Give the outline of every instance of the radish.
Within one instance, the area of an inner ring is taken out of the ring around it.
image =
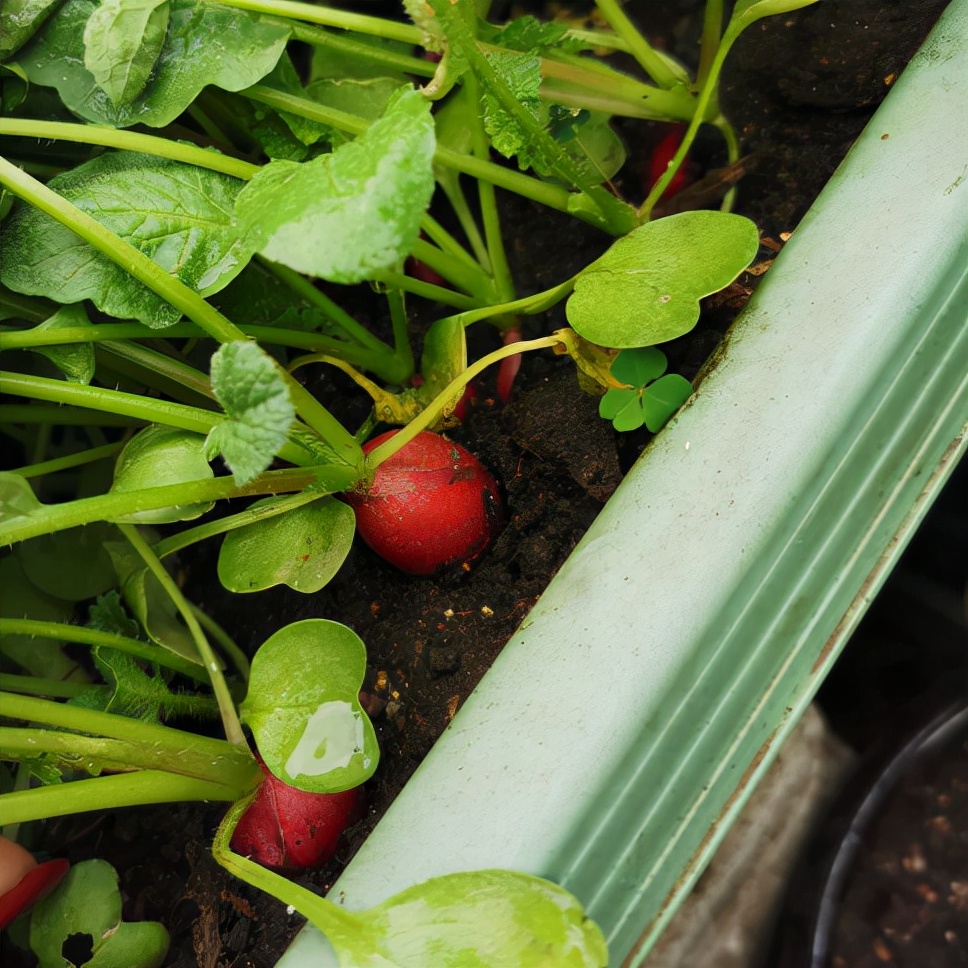
[[[69,868],[69,862],[65,859],[55,859],[39,864],[33,856],[14,841],[0,835],[0,930],[7,928],[13,921],[56,887],[65,876]]]
[[[680,148],[687,125],[675,123],[659,142],[649,157],[646,190],[650,189],[666,172],[670,163]],[[687,156],[662,194],[661,200],[667,200],[694,182],[697,174],[697,165]]]
[[[321,867],[335,853],[343,831],[361,818],[363,799],[360,787],[337,793],[321,794],[298,790],[272,775],[260,760],[265,777],[253,800],[237,825],[231,840],[232,849],[268,868],[283,871]]]
[[[412,575],[429,576],[449,566],[471,562],[482,553],[503,524],[500,496],[495,480],[472,454],[462,447],[433,432],[425,430],[377,467],[371,487],[364,493],[347,493],[344,498],[355,509],[358,532],[371,549],[396,567]],[[392,430],[371,440],[363,448],[367,454],[400,431]]]

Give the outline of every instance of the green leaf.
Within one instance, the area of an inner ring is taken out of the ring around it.
[[[164,45],[170,13],[168,0],[102,0],[91,14],[84,29],[84,65],[100,87],[116,105],[127,105],[143,91]]]
[[[634,388],[641,388],[663,374],[667,366],[667,358],[663,352],[654,347],[646,347],[624,350],[617,355],[610,368],[611,375],[617,380]]]
[[[599,402],[599,415],[604,419],[610,420],[617,431],[627,432],[640,428],[644,423],[644,416],[641,404],[641,391],[630,389],[608,389]]]
[[[57,599],[40,590],[26,577],[19,556],[15,553],[0,559],[0,616],[7,618],[27,618],[55,622],[69,622],[73,610],[71,604],[61,599]],[[32,636],[24,634],[3,634],[0,638],[0,652],[34,676],[85,681],[86,677],[79,664],[62,652],[62,644],[52,640],[42,642]]]
[[[372,725],[359,704],[358,693],[366,668],[366,650],[360,638],[348,627],[329,620],[310,619],[288,625],[267,639],[253,658],[246,700],[239,706],[242,719],[251,727],[261,756],[272,773],[290,785],[312,792],[339,792],[359,785],[371,776],[378,762],[379,749]]]
[[[419,224],[433,193],[434,128],[429,102],[414,90],[404,90],[391,102],[386,113],[355,141],[341,146],[331,153],[304,163],[274,161],[263,167],[240,193],[236,205],[237,222],[251,245],[266,257],[300,271],[340,283],[356,283],[398,266],[410,251],[419,234]]]
[[[692,394],[693,388],[690,382],[678,374],[668,374],[657,380],[646,389],[642,396],[642,408],[647,428],[653,432],[658,432]]]
[[[586,917],[580,903],[568,891],[542,878],[508,870],[486,870],[455,873],[431,879],[392,896],[380,905],[356,915],[363,924],[362,934],[397,968],[495,968],[502,965],[523,968],[605,968],[608,963],[607,944],[598,926]],[[354,952],[356,968],[389,963]]]
[[[539,156],[533,156],[527,149],[531,140],[531,132],[523,128],[515,117],[506,111],[497,97],[489,90],[485,88],[484,101],[484,123],[494,148],[507,157],[518,156],[519,165],[524,169],[533,166],[544,174],[548,173]],[[541,81],[540,59],[532,54],[507,51],[494,51],[487,54],[488,61],[499,77],[503,79],[515,100],[526,108],[537,124],[539,123],[539,89]]]
[[[759,19],[773,15],[791,12],[806,7],[818,1],[816,0],[737,0],[732,12],[730,27],[739,30],[743,29]]]
[[[19,547],[19,554],[24,571],[29,580],[45,593],[70,602],[78,602],[104,593],[117,583],[111,558],[104,549],[104,542],[118,539],[118,530],[103,521],[96,523],[36,537],[22,543]]]
[[[101,631],[136,639],[146,640],[141,627],[138,622],[130,617],[122,604],[120,594],[117,590],[113,589],[102,595],[98,596],[97,601],[88,608],[88,627]]]
[[[273,360],[254,343],[237,341],[222,345],[211,359],[211,387],[229,418],[213,428],[204,442],[204,453],[209,460],[220,454],[233,473],[236,482],[241,485],[253,479],[266,469],[286,440],[290,428],[295,420],[295,409],[286,386]]]
[[[159,968],[164,962],[170,942],[168,932],[161,923],[148,921],[130,923],[122,921],[122,901],[114,868],[105,861],[93,858],[73,865],[57,889],[39,902],[32,913],[30,925],[30,947],[39,960],[39,968],[70,968],[75,963],[66,959],[62,953],[65,942],[73,936],[87,936],[91,942],[91,956],[82,962],[85,968]]]
[[[312,503],[277,516],[232,530],[226,536],[219,553],[218,576],[224,587],[233,592],[256,592],[282,583],[302,593],[313,593],[325,586],[338,571],[350,550],[355,530],[355,516],[349,505],[332,498],[323,498]],[[269,506],[279,499],[266,499],[255,503],[250,507]]]
[[[62,6],[18,58],[32,83],[56,87],[66,107],[87,121],[123,128],[137,123],[161,128],[177,118],[208,85],[235,92],[256,83],[273,69],[284,49],[290,31],[286,27],[246,12],[196,0],[170,0],[170,18],[166,38],[151,77],[140,96],[128,104],[115,104],[84,64],[84,33],[87,22],[97,5],[91,0],[72,0]]]
[[[4,523],[42,511],[43,507],[28,480],[21,475],[8,472],[0,472],[0,522]]]
[[[699,300],[729,285],[753,259],[759,246],[756,225],[745,217],[716,211],[689,211],[646,223],[613,244],[604,255],[577,275],[573,292],[565,307],[569,323],[581,336],[599,345],[615,348],[642,347],[671,340],[691,330],[699,318]]]
[[[7,59],[28,41],[40,27],[62,0],[4,0],[0,12],[0,58]]]
[[[156,577],[143,565],[142,560],[127,541],[105,542],[105,549],[112,560],[125,602],[151,642],[198,665],[204,664],[195,642],[171,598]]]
[[[213,478],[214,474],[203,451],[205,440],[200,434],[162,425],[151,425],[138,432],[128,441],[117,460],[111,493],[125,493],[152,487]],[[214,502],[201,502],[116,516],[115,523],[154,524],[195,519],[214,507]]]
[[[172,275],[205,296],[218,291],[240,272],[254,252],[232,225],[233,205],[243,183],[231,177],[195,166],[127,151],[102,155],[51,180],[49,186],[126,241],[131,243]],[[132,277],[122,267],[97,252],[72,231],[32,206],[19,205],[8,221],[0,246],[0,279],[14,291],[48,297],[60,303],[75,303],[90,298],[101,311],[120,318],[134,318],[150,326],[163,327],[178,321],[182,313]]]
[[[32,350],[50,359],[64,375],[68,381],[88,385],[93,378],[95,371],[95,357],[93,343],[75,343],[33,347]],[[33,329],[36,332],[55,331],[58,329],[90,326],[90,321],[82,305],[75,304],[64,307]]]

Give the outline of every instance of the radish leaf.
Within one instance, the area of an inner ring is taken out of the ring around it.
[[[247,483],[267,468],[285,441],[295,418],[295,410],[288,391],[272,359],[255,344],[240,341],[225,344],[212,356],[211,377],[213,391],[230,419],[215,426],[209,433],[204,445],[206,458],[211,459],[220,453],[240,485]]]
[[[163,268],[205,296],[223,288],[247,263],[253,252],[232,226],[232,208],[241,183],[235,178],[191,165],[129,152],[105,154],[50,180],[50,187],[157,262]],[[181,319],[181,312],[80,239],[78,235],[38,209],[21,204],[9,217],[3,234],[0,279],[13,290],[70,304],[90,298],[101,311],[117,317],[136,319],[150,326],[167,326]]]
[[[84,964],[98,968],[159,968],[164,963],[170,941],[167,930],[161,923],[152,921],[126,922],[122,921],[122,900],[118,886],[118,874],[106,860],[90,859],[73,865],[57,889],[37,903],[30,920],[30,947],[43,966],[67,965],[62,949],[69,939],[79,936],[90,937],[91,955]]]
[[[269,770],[281,780],[301,790],[318,793],[339,792],[359,785],[373,774],[380,754],[373,728],[357,699],[367,664],[365,646],[351,629],[334,621],[312,618],[288,625],[271,636],[257,652],[252,662],[248,693],[240,708],[241,717],[252,729],[260,754]]]
[[[401,91],[389,104],[386,113],[358,138],[325,155],[304,163],[277,160],[265,165],[241,191],[236,204],[238,225],[253,248],[268,258],[297,270],[340,283],[358,282],[399,265],[417,241],[420,223],[433,191],[434,126],[428,101],[413,89]]]
[[[224,587],[233,592],[255,592],[283,583],[302,593],[313,593],[325,586],[338,571],[350,550],[355,529],[355,516],[351,508],[340,500],[325,497],[311,504],[230,531],[223,542],[218,559],[218,575]],[[275,498],[253,503],[250,509],[274,504]]]
[[[98,6],[91,0],[73,0],[62,5],[17,58],[32,84],[56,87],[66,107],[87,121],[121,127],[140,124],[163,128],[181,114],[208,84],[234,92],[254,84],[271,71],[282,54],[290,30],[243,11],[192,0],[170,0],[170,17],[166,38],[149,81],[140,95],[129,104],[115,104],[85,65],[84,33],[89,18]]]
[[[104,0],[91,14],[84,30],[84,64],[102,90],[118,105],[128,104],[143,91],[164,44],[169,20],[169,0]]]
[[[756,225],[745,217],[716,211],[689,211],[646,223],[613,244],[605,254],[577,275],[574,290],[565,307],[569,323],[580,335],[596,344],[620,349],[646,346],[671,340],[691,330],[699,318],[699,299],[728,286],[753,259],[759,246]]]

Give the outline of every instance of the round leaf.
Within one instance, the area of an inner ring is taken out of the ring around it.
[[[111,493],[122,493],[158,486],[181,483],[213,477],[213,472],[203,453],[204,437],[195,433],[161,425],[151,425],[138,433],[126,444],[117,461]],[[115,523],[155,524],[195,519],[213,508],[213,501],[134,513],[116,518]]]
[[[362,641],[351,629],[334,621],[310,619],[288,625],[271,636],[257,652],[252,662],[248,693],[240,708],[241,717],[252,729],[260,755],[271,772],[286,783],[309,792],[338,792],[362,784],[376,769],[379,751],[373,727],[357,700],[365,671],[366,653]]]
[[[678,214],[644,224],[613,244],[605,254],[577,275],[574,290],[566,305],[567,320],[580,335],[598,345],[616,348],[640,347],[668,341],[690,331],[698,319],[700,299],[727,286],[754,259],[758,246],[758,234],[755,224],[742,216],[713,211],[692,211]]]
[[[30,945],[42,968],[60,968],[68,964],[61,952],[64,942],[75,935],[89,936],[93,950],[90,959],[84,962],[85,968],[159,968],[164,962],[170,942],[167,930],[158,922],[126,923],[122,921],[122,901],[118,887],[118,875],[107,861],[92,859],[75,864],[55,891],[37,903],[30,920]]]
[[[113,587],[116,583],[115,571],[110,556],[104,548],[105,541],[118,539],[118,532],[113,526],[103,522],[97,522],[89,525],[38,536],[23,543],[20,547],[20,558],[25,573],[32,583],[43,591],[57,598],[75,602],[94,597]]]
[[[503,870],[485,870],[458,873],[430,879],[391,897],[381,905],[358,914],[372,943],[399,968],[490,968],[513,965],[517,968],[604,968],[609,963],[606,942],[598,926],[586,917],[578,900],[562,887],[528,874]],[[387,964],[373,960],[355,960],[354,965]]]
[[[284,583],[299,592],[310,593],[318,591],[332,579],[349,553],[355,529],[355,514],[349,506],[334,498],[323,498],[309,505],[230,531],[223,542],[218,559],[218,576],[224,587],[233,592],[254,592]],[[277,499],[268,499],[254,503],[251,507],[270,506]]]
[[[655,381],[643,392],[641,404],[646,426],[653,432],[658,432],[685,402],[693,392],[692,384],[688,380],[677,374],[668,374]]]
[[[657,348],[650,346],[641,348],[623,350],[615,359],[609,372],[615,379],[632,387],[643,387],[663,374],[667,365],[667,357]]]

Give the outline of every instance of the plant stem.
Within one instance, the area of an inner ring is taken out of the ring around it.
[[[97,647],[111,648],[143,660],[163,666],[207,685],[208,678],[200,666],[169,650],[135,639],[83,626],[57,622],[24,618],[4,618],[0,619],[0,635],[27,635],[57,641],[63,641]]]
[[[527,341],[519,341],[500,348],[474,362],[451,381],[425,409],[392,437],[369,452],[366,459],[370,474],[382,463],[404,447],[421,432],[431,426],[441,415],[445,401],[459,395],[457,391],[464,387],[489,366],[515,354],[552,347],[561,343],[561,339],[556,334]]]
[[[267,472],[244,485],[238,485],[230,475],[117,493],[110,493],[45,507],[28,514],[0,523],[0,547],[38,536],[89,523],[171,506],[215,500],[299,491],[311,486],[318,487],[321,494],[342,492],[349,489],[359,480],[360,472],[343,464],[320,464],[307,468],[291,468]]]
[[[377,17],[287,0],[217,0],[221,5],[289,19],[299,20],[324,26],[333,27],[420,46],[424,34],[418,27]]]
[[[242,511],[186,529],[161,540],[153,546],[154,552],[160,559],[176,553],[202,540],[275,517],[320,499],[325,496],[315,491],[305,491],[250,507]]]
[[[236,786],[181,776],[161,771],[147,770],[78,780],[52,787],[42,787],[5,794],[0,800],[0,825],[18,823],[95,810],[116,810],[124,807],[169,802],[223,800],[234,800],[246,789]]]
[[[0,758],[7,760],[22,760],[45,754],[69,758],[68,762],[75,761],[78,768],[89,772],[108,771],[158,770],[175,775],[207,780],[217,777],[217,783],[238,788],[240,796],[253,777],[251,757],[249,763],[218,768],[210,753],[182,748],[159,747],[130,740],[84,736],[75,732],[30,728],[0,727]]]
[[[723,23],[723,0],[706,0],[705,6],[699,59],[696,77],[696,88],[700,89],[704,84],[707,78],[720,42]]]
[[[415,363],[410,338],[409,326],[404,293],[397,289],[390,289],[385,292],[390,312],[395,352],[399,359],[405,363],[410,375],[412,375]]]
[[[250,664],[246,655],[228,633],[206,613],[193,603],[189,603],[192,610],[200,624],[220,646],[223,652],[233,664],[244,682],[248,682],[250,671]]]
[[[90,685],[86,683],[58,680],[32,676],[0,672],[0,691],[9,692],[52,699],[71,699],[90,689]]]
[[[307,25],[291,20],[289,24],[293,40],[298,40],[316,47],[325,48],[344,55],[355,61],[371,61],[389,69],[389,72],[409,74],[421,77],[431,78],[435,73],[436,65],[423,58],[376,46],[370,43],[357,41],[346,35],[336,33],[317,25]]]
[[[34,478],[66,470],[116,456],[123,447],[123,442],[118,442],[97,447],[19,468],[9,471],[27,479]]]
[[[681,73],[674,70],[665,59],[656,52],[632,23],[622,9],[617,0],[596,0],[598,9],[618,35],[624,40],[629,50],[640,65],[653,80],[663,88],[671,89],[683,83],[684,79]]]
[[[380,283],[389,288],[394,288],[460,309],[468,309],[480,307],[480,300],[440,286],[418,280],[399,272],[384,271],[374,275],[374,281]]]
[[[118,527],[158,581],[175,606],[185,623],[208,672],[212,687],[218,705],[227,741],[247,750],[247,742],[232,698],[218,661],[197,619],[185,597],[148,543],[133,525],[119,523]]]
[[[0,118],[0,136],[33,137],[41,140],[54,139],[113,148],[154,155],[212,170],[247,181],[259,170],[259,166],[215,151],[156,136],[103,126],[35,119]]]
[[[356,916],[308,889],[232,851],[230,844],[232,835],[240,819],[249,805],[250,797],[232,805],[220,825],[213,841],[212,853],[218,863],[241,880],[256,887],[297,910],[318,929],[323,932],[341,955],[352,954],[359,956],[373,951],[364,926]],[[366,963],[374,968],[391,967],[390,961],[374,961],[367,957]],[[340,964],[350,964],[341,957]]]

